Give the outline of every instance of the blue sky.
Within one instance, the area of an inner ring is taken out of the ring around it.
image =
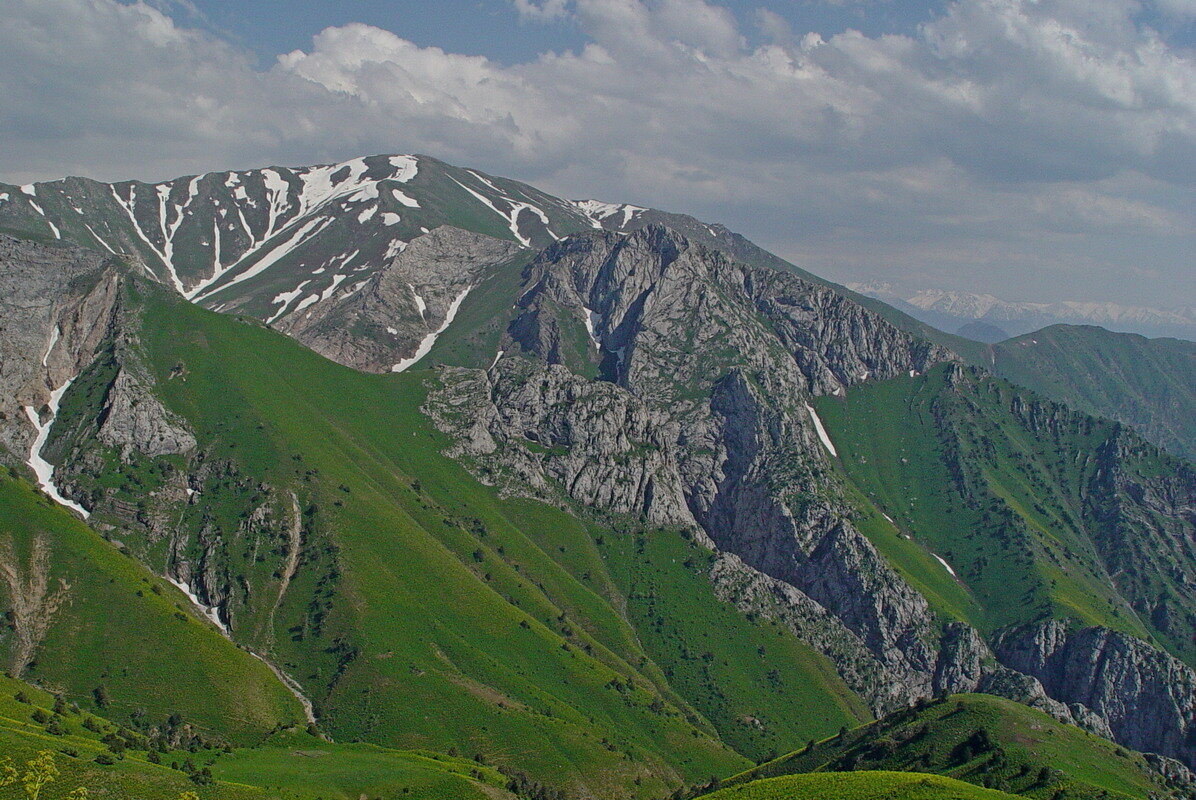
[[[0,32],[0,181],[23,182],[76,174],[105,179],[156,180],[214,170],[322,163],[373,153],[418,152],[525,181],[566,197],[634,202],[722,222],[810,270],[834,279],[987,292],[1012,300],[1075,300],[1196,308],[1196,0],[944,0],[919,4],[880,0],[448,0],[436,3],[186,0],[6,0]]]

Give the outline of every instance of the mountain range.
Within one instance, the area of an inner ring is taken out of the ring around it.
[[[1196,761],[1196,480],[1183,412],[1141,414],[1133,396],[1183,409],[1186,355],[1140,358],[1138,374],[1096,388],[1066,329],[1031,344],[978,345],[803,271],[723,227],[643,207],[555,198],[529,186],[420,156],[374,156],[326,166],[213,173],[156,184],[75,179],[0,188],[0,459],[0,596],[10,609],[0,639],[12,677],[0,700],[0,735],[15,754],[57,751],[65,778],[115,792],[173,793],[193,784],[208,796],[645,797],[750,791],[765,797],[820,792],[814,772],[860,770],[851,780],[922,796],[1163,797],[1190,793]],[[1045,729],[1058,745],[1049,755],[1023,745]],[[778,759],[808,776],[751,769]],[[1124,360],[1122,338],[1101,345]]]
[[[1046,302],[1007,301],[989,294],[965,292],[934,288],[911,289],[889,282],[847,283],[854,292],[882,300],[939,329],[955,332],[967,325],[979,323],[991,329],[981,341],[992,341],[1025,334],[1055,324],[1087,325],[1100,326],[1115,331],[1154,337],[1169,337],[1196,341],[1196,308],[1185,307],[1165,309],[1125,305],[1113,302],[1074,301]]]

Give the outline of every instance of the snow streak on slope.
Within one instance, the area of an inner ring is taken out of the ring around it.
[[[622,221],[616,223],[616,229],[625,229],[635,216],[648,210],[646,208],[627,204],[617,204],[607,203],[595,200],[571,201],[571,203],[588,218],[593,228],[603,229],[603,222],[620,213],[623,215]]]
[[[596,324],[600,319],[596,313],[587,307],[582,306],[583,320],[589,337],[594,344],[596,348],[601,349],[601,345],[596,335]]]
[[[453,321],[460,306],[470,291],[472,287],[466,287],[452,302],[447,310],[445,320],[437,330],[427,335],[420,343],[415,353],[410,357],[402,360],[392,367],[392,372],[402,372],[416,363],[426,355],[431,349],[439,335],[445,331]]]
[[[90,513],[77,503],[63,496],[53,482],[54,465],[45,460],[42,451],[47,442],[52,426],[57,416],[61,399],[73,381],[73,377],[51,393],[48,404],[49,418],[43,426],[37,410],[29,406],[25,406],[25,412],[36,432],[36,436],[31,448],[28,464],[36,475],[38,484],[46,494],[59,503],[73,509],[86,518]]]
[[[264,271],[297,247],[315,237],[332,221],[330,217],[317,217],[310,220],[291,236],[288,240],[273,248],[250,268],[238,274],[215,290],[220,291],[254,277]],[[193,292],[188,299],[203,299]]]
[[[951,567],[949,563],[937,554],[931,553],[940,563],[953,577],[957,577],[955,570]]]
[[[226,635],[230,633],[228,628],[221,619],[217,607],[204,605],[190,587],[173,577],[167,575],[165,579],[181,590],[193,604],[197,608],[202,612],[204,616],[215,624]]]
[[[807,403],[806,406],[819,438],[828,451],[831,455],[837,457],[837,452],[826,431],[822,422],[814,408]]]
[[[523,211],[527,210],[539,217],[549,235],[556,239],[561,238],[549,228],[549,219],[543,210],[532,204],[527,202],[516,200],[504,193],[490,181],[472,170],[468,172],[497,194],[499,199],[510,205],[511,210],[507,212],[502,211],[491,200],[481,193],[450,176],[451,180],[496,214],[506,221],[510,230],[523,247],[531,247],[531,239],[519,231],[518,220]]]
[[[174,269],[173,265],[167,260],[167,255],[153,243],[142,229],[137,221],[134,211],[136,195],[136,187],[131,185],[129,189],[129,196],[128,201],[121,197],[115,186],[110,186],[113,197],[125,212],[129,219],[134,232],[151,250],[162,262],[166,268],[172,283],[179,293],[186,295],[185,289]]]

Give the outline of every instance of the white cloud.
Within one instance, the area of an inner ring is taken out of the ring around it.
[[[1140,5],[1123,0],[958,0],[911,36],[799,35],[765,12],[755,20],[768,43],[752,47],[728,10],[701,0],[514,0],[524,20],[571,20],[590,40],[584,48],[511,65],[415,45],[392,32],[357,24],[327,29],[265,71],[225,41],[181,26],[153,7],[100,0],[13,0],[0,21],[0,168],[8,181],[79,172],[105,177],[157,177],[203,169],[321,160],[366,152],[416,150],[536,182],[549,190],[657,205],[722,220],[835,276],[871,277],[886,270],[918,270],[937,282],[1001,291],[1000,279],[1024,281],[1045,293],[1072,281],[1073,264],[1112,292],[1127,261],[1164,277],[1134,290],[1170,296],[1192,290],[1189,252],[1194,243],[1190,195],[1196,179],[1196,65],[1139,20]]]

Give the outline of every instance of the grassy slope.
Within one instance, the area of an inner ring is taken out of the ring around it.
[[[111,699],[110,712],[125,717],[137,709],[156,722],[178,711],[187,721],[237,741],[254,741],[277,724],[303,718],[296,701],[263,664],[222,637],[215,628],[192,615],[189,601],[176,589],[110,545],[71,514],[49,501],[24,481],[5,473],[0,479],[0,536],[12,536],[23,559],[35,534],[46,533],[52,546],[51,574],[69,581],[71,602],[59,614],[27,675],[29,680],[58,689],[68,697],[94,707],[93,690],[103,685]]]
[[[516,764],[538,778],[603,792],[623,790],[650,793],[741,767],[745,760],[716,739],[716,727],[697,710],[698,703],[672,689],[640,643],[639,633],[621,614],[617,584],[593,551],[593,541],[565,512],[497,498],[440,452],[448,443],[418,411],[430,373],[376,376],[357,373],[324,360],[281,335],[150,293],[144,331],[148,358],[167,404],[190,420],[201,442],[225,445],[251,474],[281,487],[302,480],[326,527],[334,531],[342,572],[333,611],[320,641],[280,638],[274,655],[313,694],[328,729],[338,740],[358,738],[396,746],[479,753],[495,763]],[[769,749],[813,730],[830,730],[857,717],[824,710],[844,706],[845,689],[805,652],[789,675],[795,683],[808,673],[813,714],[795,701],[775,712],[787,720]],[[186,371],[178,380],[165,379],[179,363]],[[727,624],[749,626],[737,614]]]
[[[817,743],[734,777],[729,783],[740,783],[787,774],[858,769],[898,770],[941,774],[978,784],[986,782],[1004,790],[1038,798],[1094,798],[1104,796],[1119,798],[1145,798],[1158,787],[1152,781],[1142,757],[1081,729],[1059,723],[1043,713],[1000,698],[984,695],[958,695],[926,707],[899,712],[879,721]],[[968,747],[967,743],[983,728],[993,747]]]
[[[1149,440],[1178,455],[1196,461],[1196,343],[1172,339],[1149,339],[1135,334],[1115,333],[1093,326],[1056,325],[992,346],[992,369],[1009,380],[1088,413],[1121,421],[1136,427]]]
[[[941,594],[957,599],[952,608],[984,632],[1049,614],[1119,629],[1148,639],[1146,629],[1115,591],[1079,521],[1078,474],[1066,481],[1058,477],[1059,460],[1077,452],[1089,452],[1108,432],[1099,424],[1075,433],[1068,452],[1057,452],[1021,427],[1005,406],[1007,400],[991,384],[958,405],[943,406],[947,368],[942,366],[925,375],[860,386],[843,398],[820,398],[816,405],[851,480],[914,542],[944,558],[958,574],[956,579],[940,564],[933,584]],[[881,547],[904,571],[915,572],[928,562]],[[947,589],[952,582],[971,595],[971,603],[958,600],[958,590]],[[953,465],[959,460],[971,477],[965,482]]]
[[[737,611],[716,601],[711,584],[703,578],[714,556],[676,533],[661,533],[603,537],[602,551],[628,598],[628,611],[650,655],[666,672],[672,685],[710,718],[724,739],[756,759],[781,750],[785,741],[803,741],[837,726],[870,719],[869,709],[842,684],[828,659],[794,638],[789,630],[773,622],[757,620],[745,625]]]
[[[96,757],[113,753],[100,737],[118,728],[99,716],[70,710],[58,717],[63,733],[51,734],[33,718],[35,713],[52,714],[53,696],[11,678],[0,677],[0,758],[11,758],[19,769],[40,750],[51,750],[61,774],[43,792],[45,800],[58,800],[79,785],[88,788],[94,796],[114,798],[173,798],[185,791],[196,791],[203,800],[271,800],[275,798],[355,800],[361,796],[401,796],[418,800],[435,800],[446,797],[481,800],[506,797],[504,777],[495,770],[467,760],[425,753],[390,750],[370,745],[334,745],[296,731],[278,733],[262,746],[224,752],[217,750],[164,752],[158,765],[148,760],[148,751],[131,749],[109,766],[95,761]],[[171,767],[189,760],[198,768],[210,766],[216,782],[198,787],[183,770]],[[17,797],[13,787],[0,789],[0,798]],[[82,726],[86,718],[97,724],[95,732]],[[18,693],[29,702],[17,702]]]
[[[983,788],[941,776],[898,772],[864,771],[864,772],[794,775],[760,780],[719,790],[703,796],[703,800],[1015,800],[1015,795]]]

